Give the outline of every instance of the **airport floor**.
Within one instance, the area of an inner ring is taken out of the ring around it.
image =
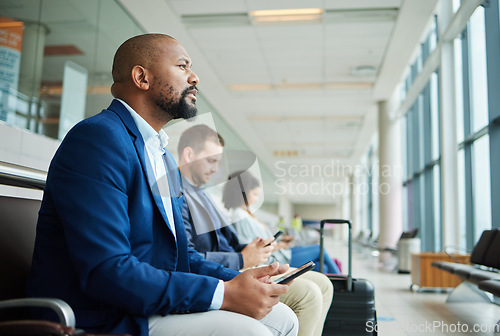
[[[472,303],[468,302],[452,303],[446,303],[447,292],[410,290],[411,278],[410,274],[397,274],[397,257],[391,258],[383,264],[366,248],[362,249],[354,247],[353,260],[353,275],[357,278],[365,278],[371,280],[375,287],[375,303],[378,320],[378,335],[385,336],[445,335],[500,335],[500,333],[494,333],[494,326],[500,318],[500,306],[492,303]],[[346,244],[331,237],[325,237],[325,246],[331,257],[336,256],[342,261],[343,271],[347,266],[347,248]]]

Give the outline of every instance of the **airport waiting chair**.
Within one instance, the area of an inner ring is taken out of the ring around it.
[[[480,238],[472,250],[470,260],[471,264],[464,264],[446,261],[439,261],[432,263],[432,266],[456,275],[465,280],[476,284],[484,280],[488,280],[499,277],[498,273],[492,270],[498,270],[500,267],[500,263],[498,257],[500,254],[500,233],[498,229],[492,229],[488,230],[484,230]]]
[[[50,298],[25,298],[25,292],[26,280],[29,272],[34,245],[38,212],[40,207],[41,201],[0,196],[0,267],[2,271],[0,275],[0,336],[31,335],[41,335],[45,336],[60,335],[90,335],[81,330],[75,328],[75,316],[70,306],[62,300]],[[60,322],[29,320],[27,312],[33,308],[51,309],[57,316]]]
[[[480,289],[488,292],[491,293],[497,297],[500,297],[500,280],[496,279],[492,280],[487,280],[479,282],[478,286]]]

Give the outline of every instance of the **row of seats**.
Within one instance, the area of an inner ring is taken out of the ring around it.
[[[373,236],[373,232],[365,235],[364,231],[361,231],[358,236],[354,239],[354,243],[361,247],[369,248],[370,249],[377,250],[381,252],[390,252],[397,255],[398,247],[380,247],[378,244],[378,237],[374,238]],[[399,246],[399,242],[403,239],[408,239],[417,237],[419,230],[416,228],[411,230],[402,232],[402,233],[399,239],[398,244]]]
[[[84,331],[75,328],[75,316],[70,306],[62,300],[46,298],[25,298],[25,291],[26,280],[29,272],[34,245],[37,219],[41,201],[0,196],[0,211],[1,215],[0,234],[0,269],[3,270],[0,275],[0,335],[7,335],[11,336],[22,335],[44,336],[67,335],[91,336]],[[49,309],[55,313],[60,322],[28,320],[29,315],[25,309],[33,307]]]
[[[500,279],[500,229],[491,229],[483,232],[478,242],[471,253],[470,260],[471,264],[462,264],[453,262],[441,261],[434,262],[432,266],[453,274],[459,276],[462,280],[470,282],[477,285],[484,281]]]
[[[363,247],[376,248],[377,246],[378,237],[373,237],[373,232],[371,231],[367,233],[364,231],[360,231],[357,237],[354,238],[353,241],[357,246]]]
[[[484,231],[471,253],[470,260],[471,264],[463,264],[441,261],[435,262],[431,265],[445,271],[457,275],[464,281],[451,293],[446,301],[451,302],[464,299],[463,295],[468,297],[465,299],[469,301],[479,298],[485,298],[488,303],[492,301],[481,291],[492,293],[496,298],[500,297],[500,229],[492,229]],[[495,333],[500,333],[500,321],[498,321],[495,327]],[[467,291],[457,291],[460,287],[465,288],[471,288]],[[451,297],[455,294],[456,300]],[[497,302],[499,300],[494,300],[493,302]]]
[[[489,292],[498,297],[500,297],[500,281],[499,279],[496,279],[492,280],[487,280],[483,281],[478,284],[479,289]]]

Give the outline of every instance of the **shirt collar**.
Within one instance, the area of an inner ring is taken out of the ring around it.
[[[202,190],[201,187],[196,186],[189,178],[184,175],[181,176],[184,177],[185,181],[191,186],[193,190],[197,191]]]
[[[164,152],[166,147],[168,144],[168,140],[169,138],[162,128],[158,133],[144,120],[144,119],[125,102],[122,100],[117,98],[115,99],[121,102],[124,106],[130,113],[135,122],[142,137],[148,149],[155,151],[161,148]]]

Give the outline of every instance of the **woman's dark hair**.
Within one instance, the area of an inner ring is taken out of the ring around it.
[[[237,208],[245,204],[248,208],[248,205],[246,193],[260,186],[259,180],[253,176],[247,171],[240,171],[234,173],[229,176],[228,181],[224,187],[223,192],[222,201],[226,209],[230,209]]]

